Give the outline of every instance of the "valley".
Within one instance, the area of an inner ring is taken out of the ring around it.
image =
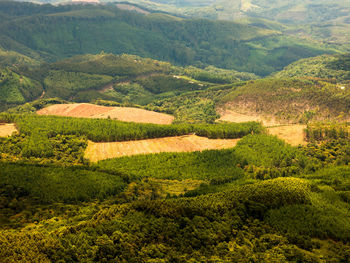
[[[214,0],[152,1],[134,0],[123,2],[39,0],[35,3],[0,0],[0,262],[133,262],[137,263],[174,262],[320,262],[348,262],[350,255],[350,101],[349,6],[345,1],[277,0]]]

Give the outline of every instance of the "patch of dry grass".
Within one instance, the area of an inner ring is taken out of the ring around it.
[[[0,124],[0,137],[6,137],[11,136],[14,132],[18,132],[18,131],[14,124]]]
[[[201,137],[194,135],[186,135],[184,136],[169,137],[134,141],[99,143],[90,142],[85,153],[85,157],[89,159],[93,162],[106,159],[142,154],[147,154],[165,152],[186,152],[199,151],[213,149],[220,149],[231,148],[235,146],[240,139],[209,139],[205,137]]]

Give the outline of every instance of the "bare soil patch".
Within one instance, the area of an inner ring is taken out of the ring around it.
[[[254,121],[261,122],[266,126],[274,126],[280,124],[272,117],[262,116],[257,114],[245,113],[244,114],[230,109],[218,109],[218,113],[219,113],[221,117],[218,121],[224,121],[240,123],[241,122],[245,122]]]
[[[18,131],[14,124],[0,124],[0,137],[6,137],[11,136],[14,132],[18,132]]]
[[[37,111],[37,114],[42,115],[52,115],[72,117],[99,118],[109,118],[118,120],[123,121],[143,123],[166,124],[171,124],[174,119],[174,117],[168,114],[160,113],[137,108],[127,107],[110,107],[91,104],[83,103],[81,104],[58,104],[47,107]]]
[[[89,159],[93,162],[106,159],[141,154],[147,154],[165,152],[184,152],[199,151],[213,149],[220,149],[231,148],[235,146],[240,139],[209,139],[205,137],[201,137],[194,135],[186,135],[184,136],[169,137],[134,141],[99,143],[90,142],[85,153],[85,157]]]
[[[286,126],[282,126],[272,127],[268,128],[268,132],[272,135],[276,135],[279,138],[294,146],[302,145],[306,145],[307,143],[305,138],[305,134],[304,130],[306,129],[306,125],[288,125]]]

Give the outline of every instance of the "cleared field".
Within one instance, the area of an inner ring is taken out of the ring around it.
[[[306,145],[305,134],[304,129],[306,129],[306,125],[289,125],[287,126],[282,126],[272,127],[268,128],[268,130],[271,135],[275,135],[281,139],[294,146],[301,145]]]
[[[129,107],[110,107],[91,104],[83,103],[81,104],[58,104],[47,107],[37,111],[37,114],[42,115],[52,115],[72,117],[99,118],[107,118],[116,119],[122,121],[143,123],[164,124],[171,124],[174,119],[174,117],[170,115],[162,113],[155,112],[142,109]]]
[[[228,109],[222,110],[224,109],[219,109],[218,112],[219,113],[221,117],[218,121],[224,121],[240,123],[241,122],[245,122],[254,121],[261,122],[266,126],[272,126],[280,124],[272,118],[268,118],[263,116],[250,114],[242,114],[232,110]]]
[[[15,126],[14,124],[0,124],[0,137],[7,137],[12,135],[13,133],[18,131]]]
[[[201,137],[194,135],[184,135],[186,136],[167,137],[163,138],[120,142],[98,143],[91,142],[90,141],[84,156],[93,162],[106,159],[141,154],[145,154],[165,152],[184,152],[199,151],[213,149],[220,149],[231,148],[235,146],[240,139],[209,139],[205,137]]]

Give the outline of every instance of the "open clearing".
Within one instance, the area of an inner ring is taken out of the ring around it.
[[[304,129],[306,129],[306,125],[299,125],[295,124],[297,125],[291,125],[272,127],[268,128],[268,132],[272,135],[276,135],[279,138],[294,146],[301,145],[306,145],[305,134]]]
[[[213,149],[220,149],[231,148],[235,146],[240,139],[209,139],[205,137],[201,137],[194,135],[186,135],[184,136],[180,136],[152,139],[133,141],[98,143],[90,142],[85,152],[85,157],[89,159],[93,162],[106,159],[141,154],[147,154],[165,152],[184,152],[199,151]]]
[[[274,126],[279,124],[274,118],[270,118],[258,115],[248,114],[244,114],[228,109],[219,109],[218,112],[221,116],[219,120],[217,121],[225,121],[238,123],[245,122],[254,121],[261,122],[266,126]]]
[[[80,104],[57,104],[49,106],[38,111],[37,110],[37,114],[42,115],[52,115],[72,117],[99,118],[107,118],[116,119],[121,121],[132,122],[144,123],[163,124],[171,124],[174,119],[174,117],[168,114],[160,113],[137,108],[127,107],[110,107],[91,104],[82,103]]]
[[[6,137],[11,136],[14,132],[18,132],[18,131],[15,126],[14,124],[0,124],[0,137]]]

